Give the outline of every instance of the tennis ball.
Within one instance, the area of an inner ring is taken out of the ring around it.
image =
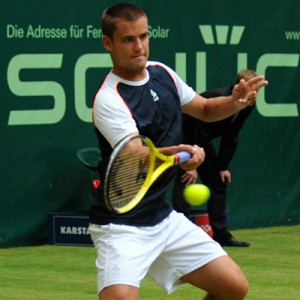
[[[190,184],[185,189],[184,188],[183,195],[185,199],[190,205],[195,206],[199,206],[205,203],[210,198],[210,194],[211,194],[210,190],[206,185],[202,184]]]

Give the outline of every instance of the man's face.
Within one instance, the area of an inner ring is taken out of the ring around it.
[[[117,28],[111,40],[108,36],[103,36],[103,43],[105,47],[111,55],[114,66],[113,72],[117,75],[128,80],[140,80],[144,78],[145,74],[145,67],[149,54],[148,22],[146,17],[142,17],[134,22],[123,20],[119,20],[116,25]]]

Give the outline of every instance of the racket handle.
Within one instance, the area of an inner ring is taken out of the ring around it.
[[[188,161],[192,156],[189,152],[183,151],[181,152],[179,152],[175,154],[174,155],[176,159],[176,164],[184,163]]]

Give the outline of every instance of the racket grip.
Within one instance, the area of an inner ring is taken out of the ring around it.
[[[188,161],[192,156],[189,152],[183,151],[181,152],[179,152],[175,154],[174,155],[176,159],[176,164],[184,163]]]

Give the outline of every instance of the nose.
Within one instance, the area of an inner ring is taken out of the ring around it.
[[[143,48],[142,44],[142,40],[139,38],[138,37],[135,41],[134,45],[134,49],[137,50],[141,50]]]

